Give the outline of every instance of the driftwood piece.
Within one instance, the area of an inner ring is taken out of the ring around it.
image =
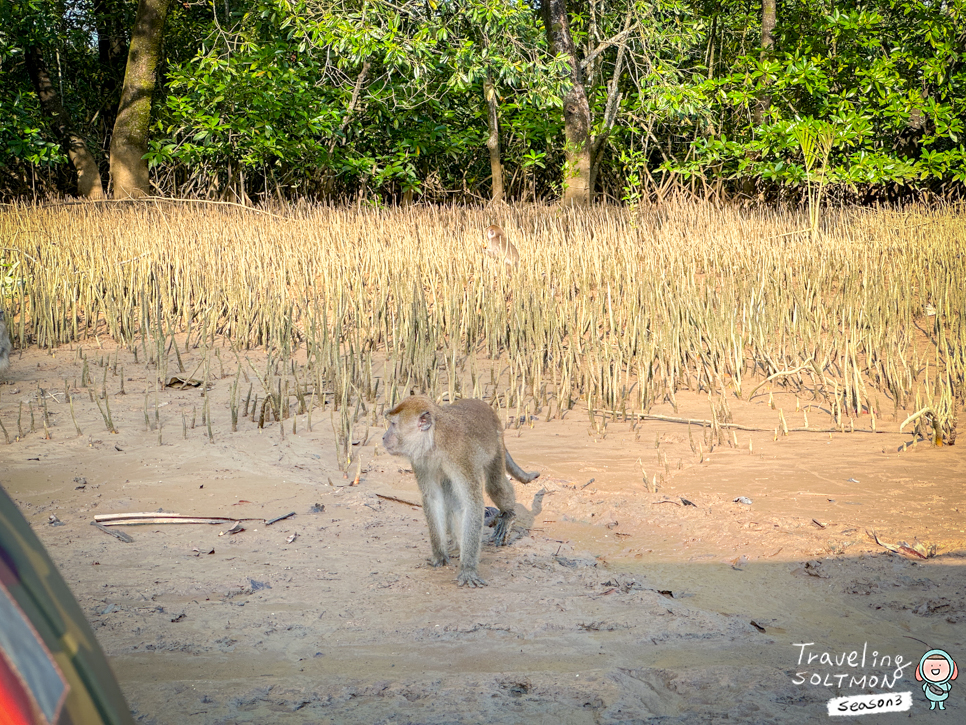
[[[233,523],[239,521],[260,521],[265,520],[260,518],[246,518],[211,516],[195,516],[164,512],[135,512],[123,514],[101,514],[94,517],[96,523],[106,526],[133,525],[184,524],[218,524]]]
[[[293,511],[286,514],[281,515],[271,519],[265,522],[265,526],[269,526],[277,522],[291,517],[297,514]]]
[[[131,543],[135,540],[131,536],[121,531],[114,531],[101,524],[98,523],[92,520],[91,525],[125,543]]]
[[[378,498],[403,504],[415,507],[422,508],[421,504],[409,501],[392,496],[379,494],[375,494]]]
[[[190,524],[219,524],[232,523],[238,520],[230,518],[177,517],[179,518],[167,517],[159,517],[151,519],[146,518],[126,519],[120,519],[104,522],[104,526],[151,525]]]

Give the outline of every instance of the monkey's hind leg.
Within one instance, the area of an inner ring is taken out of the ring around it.
[[[483,524],[483,506],[466,505],[462,513],[462,524],[460,534],[460,568],[457,579],[458,586],[482,587],[488,585],[478,574],[478,566],[480,557],[482,522]]]
[[[507,544],[511,532],[512,522],[516,514],[515,509],[515,493],[512,485],[506,478],[503,462],[497,457],[487,470],[486,491],[488,495],[500,511],[493,528],[494,530],[492,540],[495,546],[502,546]]]
[[[515,516],[515,512],[510,511],[508,512],[502,512],[498,517],[494,525],[493,542],[495,546],[501,546],[508,545],[509,541],[509,537],[512,529],[512,523]]]

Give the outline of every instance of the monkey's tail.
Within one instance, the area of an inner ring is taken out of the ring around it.
[[[510,476],[524,484],[529,483],[539,477],[540,472],[527,472],[522,470],[514,461],[507,450],[505,450],[505,467]]]

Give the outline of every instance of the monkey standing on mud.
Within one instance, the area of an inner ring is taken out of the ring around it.
[[[5,313],[0,309],[0,373],[6,372],[10,365],[9,357],[12,350],[12,346],[5,321]]]
[[[504,232],[500,226],[496,225],[490,225],[485,231],[486,245],[485,254],[492,256],[503,261],[507,268],[512,269],[516,268],[519,263],[519,254],[517,248],[506,237]]]
[[[529,483],[540,473],[526,473],[514,462],[505,448],[499,419],[490,406],[482,400],[465,399],[448,406],[438,406],[426,396],[411,396],[400,403],[387,414],[389,423],[382,442],[389,454],[409,457],[421,493],[424,512],[428,523],[432,553],[431,564],[436,567],[448,564],[448,538],[451,533],[459,548],[460,568],[457,580],[459,586],[481,587],[487,584],[478,574],[484,508],[483,487],[500,511],[495,525],[493,538],[497,547],[506,544],[515,510],[515,493],[506,476],[506,471],[522,483]]]

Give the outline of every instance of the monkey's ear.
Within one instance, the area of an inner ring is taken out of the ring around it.
[[[418,426],[421,431],[425,431],[429,430],[432,426],[432,414],[428,411],[424,411],[420,416],[418,420]]]

